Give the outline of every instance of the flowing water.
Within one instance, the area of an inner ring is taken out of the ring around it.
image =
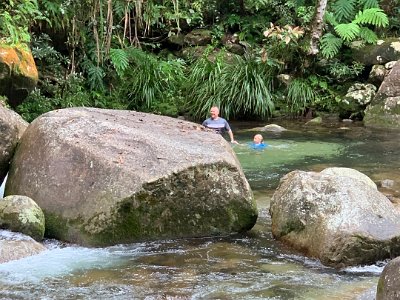
[[[374,299],[377,281],[386,262],[381,262],[368,266],[360,266],[338,270],[322,266],[317,260],[304,257],[274,240],[270,232],[269,201],[282,176],[295,169],[317,171],[333,166],[354,168],[364,173],[378,183],[388,179],[395,182],[382,191],[399,198],[400,180],[400,148],[398,144],[400,134],[374,131],[366,129],[361,126],[338,124],[314,127],[292,122],[284,125],[290,130],[280,133],[263,133],[265,141],[270,146],[262,152],[250,149],[246,145],[258,131],[248,131],[258,124],[243,124],[234,127],[237,140],[242,144],[233,146],[247,178],[254,192],[259,209],[259,218],[253,229],[245,234],[213,238],[168,240],[121,245],[105,248],[88,248],[65,244],[52,240],[45,241],[47,250],[38,255],[0,265],[0,299],[319,299]]]

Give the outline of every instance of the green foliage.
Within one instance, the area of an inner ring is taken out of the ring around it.
[[[37,0],[3,0],[0,4],[0,42],[12,44],[29,43],[30,39],[29,27],[36,21],[44,19],[44,18],[38,7]]]
[[[337,108],[337,104],[341,99],[339,92],[335,89],[333,85],[330,81],[329,77],[315,74],[308,77],[307,80],[309,83],[315,94],[314,101],[311,108],[317,111],[334,112]]]
[[[315,1],[307,0],[184,0],[162,1],[90,0],[76,1],[54,0],[8,0],[0,2],[0,40],[9,42],[32,41],[32,51],[39,70],[40,78],[39,87],[20,108],[26,118],[31,119],[44,112],[56,108],[74,106],[91,106],[109,108],[127,108],[163,114],[175,115],[188,108],[198,119],[206,116],[211,105],[220,105],[222,114],[227,118],[252,116],[267,117],[272,114],[274,106],[287,107],[287,111],[296,116],[307,108],[333,109],[338,91],[346,80],[350,80],[361,74],[362,66],[345,62],[346,55],[335,58],[342,48],[357,39],[373,44],[377,39],[380,28],[387,27],[398,31],[400,10],[388,13],[391,21],[379,7],[380,0],[343,0],[329,1],[324,35],[321,39],[321,55],[328,60],[325,68],[315,64],[320,58],[306,56],[309,30],[315,11]],[[214,61],[203,58],[188,66],[178,59],[161,59],[145,51],[159,51],[168,35],[187,32],[199,26],[213,30],[213,45],[218,45],[225,34],[237,34],[241,43],[247,43],[249,56],[225,59],[223,53]],[[66,37],[61,48],[53,46],[49,36],[43,35],[31,37],[29,30],[33,24],[62,38]],[[280,73],[289,74],[293,79],[287,87],[273,84],[273,79]],[[250,51],[261,53],[260,58],[251,55]],[[277,102],[279,92],[283,95],[280,99],[282,103]]]
[[[337,20],[340,22],[344,21],[349,20],[353,17],[356,11],[355,10],[356,0],[337,0],[333,5],[333,12]]]
[[[352,41],[353,40],[359,35],[360,27],[355,23],[350,23],[346,24],[338,24],[335,28],[336,33],[346,42]]]
[[[378,37],[376,33],[372,30],[366,27],[361,27],[359,31],[359,37],[364,41],[371,44],[376,43],[376,42],[378,39]]]
[[[299,18],[301,24],[304,25],[309,24],[312,22],[315,12],[315,7],[313,6],[299,6],[296,11],[296,15],[298,19]]]
[[[338,53],[340,48],[342,47],[343,43],[342,39],[337,37],[330,33],[326,33],[321,39],[321,51],[323,56],[327,58],[332,58]]]
[[[226,32],[237,32],[240,40],[250,42],[256,43],[261,42],[260,32],[269,25],[269,18],[262,14],[251,15],[247,16],[240,16],[236,14],[230,14],[221,20],[222,25],[215,25],[214,27],[218,26],[222,28]],[[223,31],[219,36],[223,36]]]
[[[377,0],[359,0],[362,4],[363,2],[363,9],[367,9],[372,8],[379,7],[379,1]]]
[[[270,1],[268,0],[248,0],[246,1],[245,2],[245,6],[248,11],[256,11],[267,8],[270,3]]]
[[[83,70],[85,71],[87,75],[87,79],[90,89],[97,90],[103,90],[104,88],[104,84],[103,79],[105,76],[105,71],[101,66],[97,65],[94,64],[92,60],[87,59],[83,61],[82,66]]]
[[[37,117],[46,112],[57,109],[71,107],[93,107],[117,109],[126,109],[126,105],[109,97],[104,94],[100,94],[94,91],[90,91],[86,89],[84,84],[85,78],[77,75],[71,75],[64,80],[61,85],[54,86],[53,95],[45,95],[42,90],[36,89],[31,93],[25,101],[16,108],[16,110],[23,118],[29,122],[33,121]]]
[[[232,62],[224,62],[222,53],[215,61],[211,61],[204,57],[196,62],[191,69],[188,78],[188,104],[195,117],[200,118],[204,118],[208,113],[211,106],[218,105],[222,114],[227,118],[243,115],[265,117],[270,116],[274,108],[272,77],[265,63],[259,62],[252,57],[244,57],[236,56]]]
[[[304,112],[306,108],[312,106],[315,99],[315,95],[314,90],[306,79],[296,78],[289,82],[287,89],[287,103],[290,112],[296,114]]]
[[[55,93],[52,98],[45,95],[38,89],[34,90],[22,104],[18,106],[16,110],[23,118],[29,122],[44,113],[55,109],[78,106],[91,106],[89,99],[88,92],[83,87],[83,78],[76,76],[69,76],[63,85],[56,88]]]
[[[129,64],[129,57],[127,52],[123,49],[110,49],[110,58],[113,65],[119,76],[122,76],[124,71],[126,70]]]
[[[337,80],[344,82],[349,80],[361,74],[364,69],[364,65],[360,63],[356,62],[354,62],[350,65],[344,63],[339,61],[335,61],[327,65],[327,69],[329,74]]]
[[[66,68],[69,64],[69,58],[63,55],[52,46],[52,42],[48,34],[42,34],[38,36],[32,34],[31,51],[33,56],[40,75],[41,79],[44,79],[48,76],[52,77],[53,81],[62,81],[64,77],[66,72]]]
[[[184,65],[182,60],[162,60],[153,55],[136,48],[131,47],[124,50],[127,58],[129,58],[129,66],[125,68],[120,68],[120,84],[116,86],[118,90],[118,97],[126,100],[130,109],[144,110],[149,111],[155,110],[159,112],[162,111],[176,112],[178,103],[180,86],[184,79]]]
[[[378,7],[370,7],[376,4],[376,1],[366,0],[354,1],[356,0],[337,0],[333,5],[333,11],[326,14],[325,19],[328,23],[333,26],[334,31],[343,42],[343,44],[348,44],[356,39],[360,39],[364,42],[369,43],[375,43],[378,39],[376,33],[370,28],[371,26],[380,27],[385,27],[389,25],[389,20],[386,14]],[[339,42],[334,36],[332,32],[328,32],[321,38],[321,52],[324,57],[331,58],[338,54],[342,45]],[[361,6],[362,10],[358,10],[356,9]]]

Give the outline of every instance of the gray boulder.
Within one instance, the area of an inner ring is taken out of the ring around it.
[[[25,257],[36,255],[47,249],[43,245],[37,242],[31,238],[20,233],[15,233],[5,230],[0,230],[0,263],[4,263],[9,261],[21,259]]]
[[[389,262],[385,267],[379,278],[376,295],[376,300],[396,300],[400,299],[400,272],[399,274],[400,266],[400,257],[397,257]]]
[[[14,152],[16,146],[18,142],[24,131],[28,125],[28,123],[22,119],[23,118],[12,110],[6,107],[5,104],[0,101],[0,184],[2,183],[8,171],[10,161]]]
[[[20,142],[12,162],[5,191],[6,195],[13,194],[27,195],[36,201],[46,216],[46,236],[84,245],[110,245],[148,239],[206,236],[238,232],[250,229],[257,220],[257,209],[250,187],[230,144],[219,135],[204,129],[197,124],[172,118],[130,111],[83,108],[71,108],[46,113],[30,124]]]
[[[279,125],[275,124],[269,124],[265,125],[266,126],[260,128],[261,131],[272,132],[282,132],[287,130],[287,129]]]
[[[376,44],[362,45],[358,45],[357,42],[352,43],[353,57],[356,61],[360,62],[365,65],[369,65],[384,64],[391,61],[396,61],[400,59],[400,38],[388,38],[383,40],[379,40]]]
[[[362,181],[376,190],[377,190],[377,186],[373,180],[372,180],[366,175],[354,169],[342,167],[331,167],[325,169],[320,172],[322,174],[336,176],[340,176],[349,177]]]
[[[368,107],[365,109],[364,123],[367,127],[371,127],[395,129],[400,129],[400,62],[398,60],[384,80],[375,96]]]
[[[372,84],[354,83],[348,90],[346,94],[343,98],[339,103],[339,109],[340,117],[345,119],[349,118],[351,119],[359,117],[358,118],[362,119],[363,113],[367,105],[371,102],[374,97],[376,93],[377,88]]]
[[[274,237],[292,246],[306,255],[317,258],[325,265],[339,268],[356,265],[369,264],[400,254],[400,247],[398,241],[400,237],[400,215],[389,200],[374,187],[362,180],[347,176],[341,175],[299,171],[293,171],[283,177],[271,200],[270,211],[272,222],[272,233]]]
[[[373,65],[368,77],[368,82],[375,85],[375,86],[379,87],[383,81],[388,72],[384,65]]]
[[[42,211],[35,201],[26,196],[12,195],[0,200],[0,228],[22,233],[27,235],[38,241],[43,240],[45,229],[45,219]]]
[[[205,46],[211,43],[212,38],[211,31],[206,29],[196,29],[185,35],[184,39],[184,43],[187,45],[192,46]]]

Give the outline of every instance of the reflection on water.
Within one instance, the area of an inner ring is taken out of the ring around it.
[[[378,278],[385,262],[370,266],[362,266],[338,270],[322,266],[317,260],[309,259],[287,248],[272,238],[268,211],[270,198],[281,176],[295,169],[319,171],[329,166],[344,166],[354,168],[366,174],[377,182],[384,179],[391,179],[396,182],[392,188],[393,195],[399,187],[400,171],[399,150],[396,143],[400,135],[372,132],[363,128],[338,129],[330,127],[319,129],[296,126],[294,130],[276,134],[263,133],[265,141],[270,145],[264,152],[258,152],[239,145],[234,148],[255,195],[259,209],[259,219],[253,229],[245,234],[225,237],[158,241],[93,249],[60,244],[55,241],[46,241],[47,250],[39,255],[0,265],[0,299],[7,299],[373,299]],[[240,143],[244,144],[251,140],[255,132],[235,130],[235,134]]]

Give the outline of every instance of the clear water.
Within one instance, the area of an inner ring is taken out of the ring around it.
[[[53,240],[46,241],[47,250],[38,255],[0,265],[0,299],[342,299],[374,299],[376,284],[385,262],[369,266],[359,266],[340,270],[324,267],[316,260],[307,258],[287,248],[272,238],[268,210],[270,198],[281,176],[295,169],[319,171],[330,166],[342,166],[354,168],[368,175],[377,183],[386,178],[396,181],[389,191],[397,196],[400,180],[400,151],[398,144],[400,134],[373,131],[354,125],[346,129],[340,127],[344,124],[335,124],[319,128],[305,126],[300,123],[281,124],[291,130],[279,134],[263,133],[265,141],[270,145],[264,152],[258,152],[250,149],[245,145],[257,131],[247,131],[258,124],[242,124],[234,126],[236,139],[242,144],[233,146],[255,195],[259,209],[259,219],[254,228],[246,234],[214,238],[170,240],[122,245],[94,249],[62,244]]]

